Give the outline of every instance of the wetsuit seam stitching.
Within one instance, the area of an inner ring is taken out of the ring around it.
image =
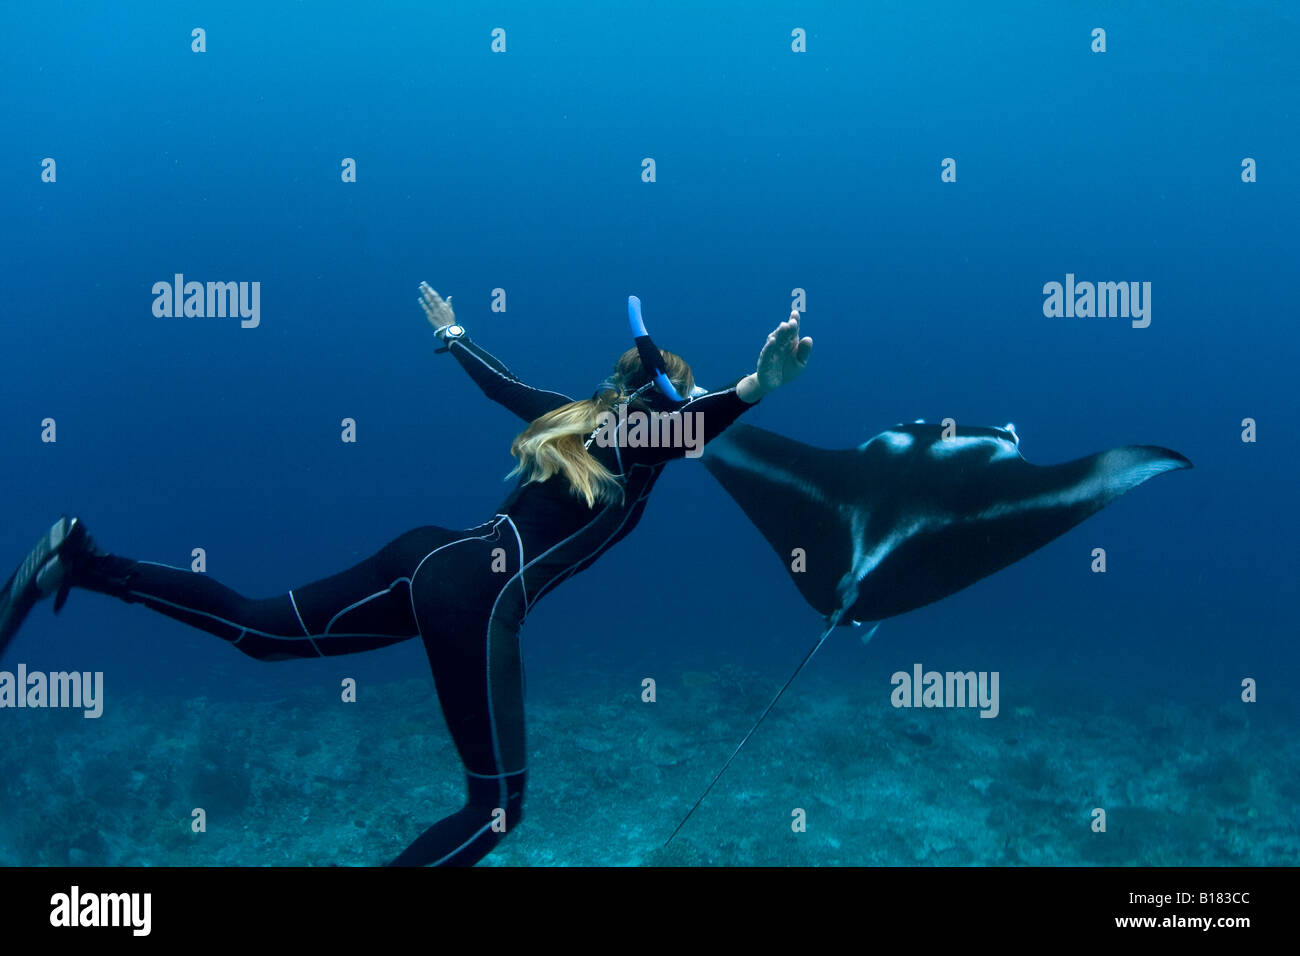
[[[502,515],[510,525],[516,536],[519,551],[520,577],[521,588],[524,606],[524,614],[528,612],[529,604],[526,581],[522,573],[525,566],[525,554],[522,536],[510,515]]]
[[[288,596],[296,616],[308,641],[316,652],[317,656],[324,657],[324,656],[307,627],[295,600],[292,589],[289,589]]]
[[[646,489],[625,511],[625,515],[614,530],[593,550],[579,559],[573,562],[549,581],[542,585],[534,596],[534,603],[550,589],[568,576],[572,575],[577,567],[584,561],[590,559],[599,554],[602,548],[625,526],[637,504],[645,500],[648,496],[651,489]],[[580,529],[585,531],[590,525]]]
[[[477,361],[494,374],[508,382],[520,386],[538,394],[547,395],[564,399],[567,404],[572,401],[568,396],[549,390],[539,389],[526,383],[511,374],[506,374],[493,366],[476,353],[465,343],[459,340],[453,340],[452,345],[460,344],[465,351]]]
[[[438,547],[429,552],[417,563],[408,580],[408,589],[413,618],[419,636],[423,641],[424,637],[418,612],[415,606],[414,585],[416,578],[424,563],[435,554],[448,547],[471,540],[487,540],[488,534],[478,536],[469,536],[452,541]]]
[[[403,580],[410,580],[404,577],[398,577],[387,588],[373,593],[368,596],[337,612],[330,620],[320,636],[332,636],[330,630],[335,622],[345,614],[380,596],[391,593],[394,587]]]
[[[477,839],[488,829],[493,825],[491,820],[477,830],[467,839],[453,850],[438,859],[431,864],[434,866],[438,866],[466,848]]]
[[[208,618],[234,628],[238,628],[246,634],[252,634],[280,641],[292,641],[313,640],[313,635],[302,636],[278,634],[243,625],[234,620],[182,604],[165,599],[147,592],[131,589],[127,593],[143,599],[172,607],[184,612]],[[327,635],[334,638],[347,637],[373,637],[393,639],[393,635],[366,633],[342,633]],[[326,635],[315,635],[320,638]]]

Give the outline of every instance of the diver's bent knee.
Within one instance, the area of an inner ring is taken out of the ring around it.
[[[297,642],[246,634],[232,642],[233,647],[252,659],[264,662],[276,662],[300,659],[314,659],[321,656],[310,642]]]

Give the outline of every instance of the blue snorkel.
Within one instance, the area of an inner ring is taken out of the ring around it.
[[[647,332],[641,312],[641,303],[637,296],[629,296],[628,301],[629,324],[643,367],[651,377],[659,391],[666,397],[676,404],[683,404],[684,400],[675,388],[666,373],[662,356]]]

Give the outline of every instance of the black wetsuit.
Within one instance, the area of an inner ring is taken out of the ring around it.
[[[539,482],[517,484],[491,521],[466,531],[430,526],[409,531],[349,570],[265,600],[247,599],[202,573],[97,553],[75,570],[72,583],[148,607],[223,638],[253,658],[271,660],[340,655],[378,648],[419,635],[427,652],[443,713],[467,774],[467,805],[431,826],[392,862],[397,865],[472,864],[489,852],[506,830],[520,823],[526,770],[522,676],[518,634],[523,618],[544,594],[594,561],[636,526],[650,491],[668,460],[685,455],[684,447],[605,447],[592,440],[588,450],[621,480],[625,497],[589,508],[561,475]],[[528,387],[487,352],[463,337],[450,342],[449,349],[485,393],[527,422],[572,401],[567,395]],[[680,412],[700,413],[704,442],[717,435],[751,405],[740,399],[733,387],[692,399]]]

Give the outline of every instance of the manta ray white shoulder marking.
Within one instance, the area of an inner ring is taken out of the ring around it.
[[[878,442],[882,444],[892,451],[899,452],[905,451],[912,447],[914,440],[912,435],[906,432],[895,430],[890,430],[877,435],[858,448],[863,449]]]
[[[1018,437],[1013,441],[1006,438],[987,436],[955,436],[947,439],[941,439],[932,444],[928,450],[933,457],[940,458],[946,457],[976,448],[993,447],[992,460],[1018,456]]]
[[[807,478],[790,470],[756,458],[738,446],[724,443],[711,446],[715,457],[733,467],[762,477],[776,484],[785,486],[804,493],[811,499],[822,505],[833,508],[838,507],[837,503],[831,500],[825,491]]]

